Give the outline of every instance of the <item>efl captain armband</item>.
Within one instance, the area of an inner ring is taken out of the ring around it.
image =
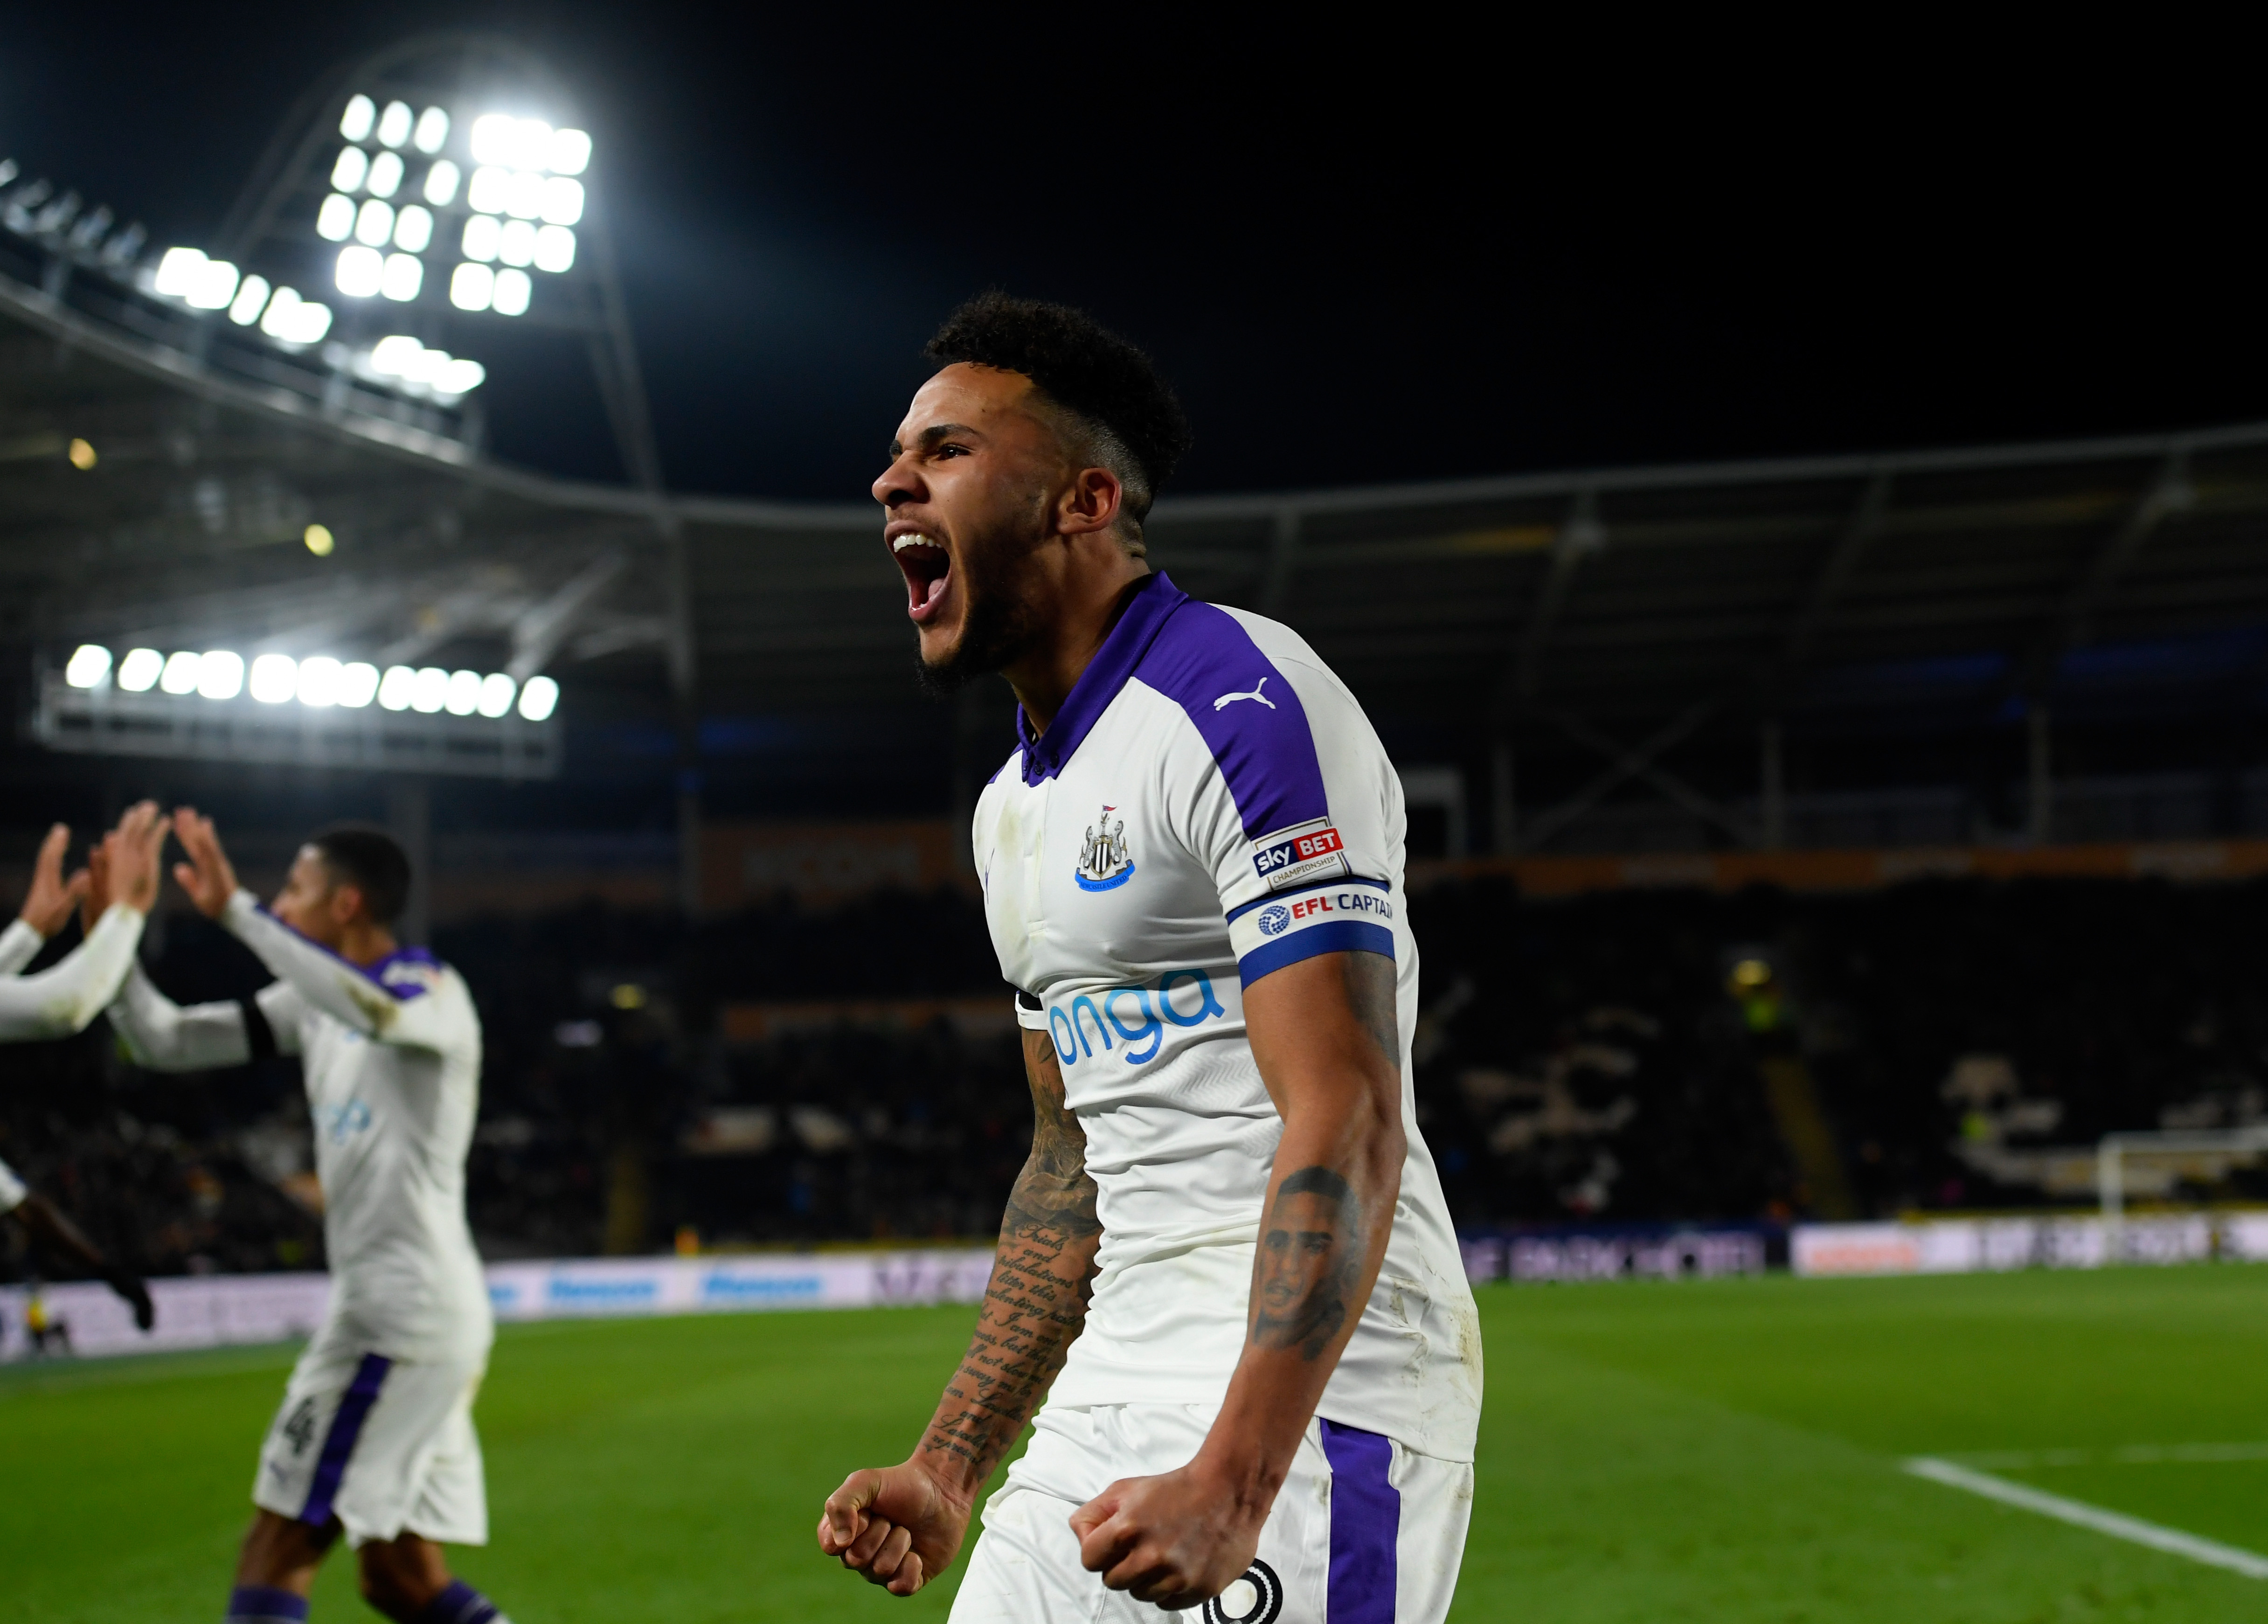
[[[1393,959],[1395,905],[1385,883],[1355,876],[1314,882],[1248,903],[1227,915],[1233,946],[1238,958],[1241,980],[1248,985],[1275,970],[1316,955],[1338,951],[1368,951]]]

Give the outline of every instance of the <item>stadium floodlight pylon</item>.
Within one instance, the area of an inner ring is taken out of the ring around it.
[[[335,365],[377,373],[379,341],[401,336],[431,351],[477,359],[478,336],[503,322],[558,331],[583,341],[626,476],[651,501],[652,520],[668,557],[667,663],[677,720],[682,904],[696,906],[699,796],[696,665],[688,557],[678,518],[665,498],[661,464],[603,207],[605,155],[590,136],[567,86],[536,54],[500,33],[448,31],[418,34],[337,68],[299,99],[269,142],[217,235],[219,254],[249,265],[271,253],[319,261],[328,252],[342,309]],[[412,195],[431,220],[413,233],[416,253],[401,237],[404,213],[396,209],[388,238],[371,207]],[[405,255],[420,265],[388,284]],[[354,203],[354,223],[345,228],[339,198]],[[478,433],[477,406],[466,430]]]
[[[2097,1192],[2104,1233],[2104,1259],[2112,1265],[2124,1260],[2124,1225],[2126,1198],[2126,1162],[2132,1157],[2189,1156],[2217,1162],[2221,1166],[2268,1155],[2268,1125],[2228,1130],[2184,1130],[2115,1133],[2103,1136],[2097,1147]]]
[[[339,314],[326,358],[335,369],[416,398],[448,397],[408,362],[377,356],[382,340],[401,336],[431,351],[481,362],[481,341],[506,325],[555,331],[583,342],[629,482],[658,494],[662,473],[603,204],[607,152],[586,131],[569,87],[534,53],[501,34],[442,31],[417,35],[335,68],[299,99],[277,128],[207,251],[212,258],[322,289]],[[478,412],[467,399],[467,433],[477,436]]]

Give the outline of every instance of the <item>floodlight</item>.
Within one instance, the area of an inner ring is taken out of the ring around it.
[[[386,298],[400,302],[414,300],[422,288],[423,262],[413,254],[395,253],[386,256],[381,273],[381,291]]]
[[[405,173],[405,166],[398,153],[380,152],[372,162],[366,184],[370,192],[375,196],[390,198],[398,191]]]
[[[485,262],[493,261],[498,256],[502,227],[493,215],[474,214],[467,218],[461,240],[461,250],[466,258]]]
[[[539,173],[521,171],[511,174],[505,191],[505,211],[516,218],[531,220],[537,218],[542,214],[545,179]]]
[[[574,233],[565,225],[547,225],[535,233],[534,262],[537,269],[552,273],[563,273],[573,265],[577,241]]]
[[[438,370],[431,381],[431,386],[437,393],[450,396],[460,395],[480,386],[485,380],[485,369],[480,363],[460,358],[448,359]]]
[[[386,710],[398,712],[410,708],[417,674],[407,666],[396,665],[388,668],[377,689],[378,702]]]
[[[512,177],[510,171],[491,166],[483,166],[475,169],[469,181],[467,196],[468,207],[478,213],[498,214],[504,210]]]
[[[592,150],[591,137],[585,131],[570,128],[555,131],[549,144],[547,166],[553,173],[562,175],[580,175],[587,167]]]
[[[541,218],[550,224],[572,226],[581,219],[585,206],[585,189],[580,181],[563,177],[555,177],[542,182]]]
[[[497,257],[507,264],[524,268],[533,263],[535,247],[535,227],[526,219],[512,219],[504,223],[500,230]]]
[[[401,208],[397,215],[394,240],[398,247],[413,254],[421,253],[431,244],[433,225],[431,213],[422,205],[412,203]]]
[[[378,119],[376,132],[379,139],[385,147],[397,149],[408,143],[414,126],[414,113],[405,103],[396,100],[389,103]]]
[[[457,165],[448,159],[438,159],[429,169],[423,185],[423,194],[427,202],[437,207],[445,207],[454,202],[462,176]]]
[[[350,297],[367,298],[378,294],[382,280],[384,266],[382,258],[373,247],[351,246],[342,250],[337,258],[335,278],[340,292]]]
[[[475,120],[471,133],[471,150],[475,161],[482,164],[507,164],[511,162],[515,143],[517,122],[506,114],[490,114]]]
[[[335,192],[328,196],[319,209],[315,227],[320,237],[330,241],[344,241],[352,233],[357,215],[357,207],[350,198]]]
[[[66,665],[65,678],[70,686],[83,689],[98,687],[109,674],[112,663],[112,654],[107,647],[92,644],[77,646]]]
[[[83,438],[74,438],[68,446],[66,454],[72,466],[81,471],[90,470],[97,464],[98,457],[94,448],[90,442]]]
[[[299,662],[297,672],[296,696],[303,705],[319,708],[328,707],[338,704],[342,684],[342,665],[334,657],[318,655]]]
[[[494,274],[487,265],[464,262],[456,267],[450,284],[450,299],[453,306],[468,311],[479,311],[490,308],[493,297]]]
[[[335,537],[327,526],[318,523],[310,523],[303,533],[303,543],[311,554],[319,557],[328,557],[335,549]]]
[[[501,718],[511,710],[516,691],[516,683],[507,673],[491,673],[481,680],[476,705],[479,715],[490,718]]]
[[[177,246],[168,249],[161,259],[153,281],[153,291],[160,295],[175,298],[185,298],[195,284],[198,274],[208,261],[201,249]]]
[[[261,330],[284,343],[298,346],[318,343],[328,334],[333,315],[327,305],[303,299],[294,290],[287,286],[277,289],[261,321]]]
[[[273,705],[288,702],[294,697],[297,687],[298,663],[291,656],[277,653],[268,653],[256,657],[251,666],[249,690],[253,698],[259,703]]]
[[[379,674],[375,667],[366,662],[354,661],[346,663],[341,669],[336,696],[337,704],[345,708],[361,709],[370,705],[379,686]]]
[[[186,695],[195,691],[199,684],[201,657],[194,652],[178,651],[168,657],[163,666],[159,685],[166,693],[175,695]]]
[[[450,674],[446,691],[445,705],[450,714],[462,716],[473,714],[478,708],[482,694],[482,677],[479,673],[460,669]]]
[[[507,162],[519,170],[541,170],[547,166],[554,131],[548,122],[539,119],[521,119],[514,124]]]
[[[272,337],[284,338],[291,328],[296,310],[303,302],[297,292],[288,286],[277,288],[269,302],[261,321],[261,330]]]
[[[229,319],[238,326],[248,326],[257,320],[264,308],[271,291],[270,283],[256,275],[244,277],[228,309]]]
[[[210,310],[224,309],[232,303],[239,284],[239,274],[236,266],[230,262],[209,259],[196,268],[189,290],[184,296],[185,301],[194,308]]]
[[[525,313],[529,304],[532,284],[525,271],[508,268],[496,273],[491,307],[503,315],[516,316]]]
[[[371,369],[383,375],[406,376],[423,347],[413,336],[394,335],[383,338],[372,349],[370,358]]]
[[[357,213],[354,235],[357,241],[374,247],[385,245],[392,236],[394,222],[394,210],[390,203],[375,197],[363,203]]]
[[[245,669],[243,659],[232,651],[208,650],[199,659],[196,691],[210,699],[225,700],[235,698],[243,690]]]
[[[331,175],[331,183],[335,189],[343,193],[350,193],[360,188],[369,176],[371,166],[368,154],[360,147],[348,146],[342,150],[335,164]]]
[[[520,715],[526,720],[540,722],[549,719],[556,708],[559,693],[558,683],[549,676],[539,675],[529,678],[522,687],[518,709]]]
[[[446,110],[438,106],[429,106],[417,119],[413,139],[418,151],[429,154],[438,151],[445,144],[450,129],[450,119]]]
[[[115,680],[119,688],[129,692],[144,692],[155,684],[165,663],[164,657],[155,649],[138,647],[129,651],[119,663]]]
[[[420,713],[433,713],[441,710],[446,701],[450,674],[438,668],[423,668],[416,671],[410,690],[410,705]]]
[[[339,126],[340,132],[347,140],[359,142],[368,137],[377,121],[377,109],[372,99],[366,95],[357,93],[350,98],[346,105]]]

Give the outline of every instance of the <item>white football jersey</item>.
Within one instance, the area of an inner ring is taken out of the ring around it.
[[[250,1000],[175,1008],[136,967],[111,1016],[135,1059],[157,1069],[184,1070],[240,1064],[265,1049],[256,1028],[264,1026],[276,1052],[301,1057],[321,1190],[333,1297],[318,1343],[415,1362],[473,1362],[483,1357],[494,1337],[490,1299],[464,1210],[465,1166],[477,1113],[482,1036],[476,1008],[460,976],[421,948],[402,949],[367,968],[335,956],[267,913],[247,890],[237,893],[221,919],[279,978]]]
[[[1160,573],[1145,579],[1042,737],[1018,717],[1021,747],[982,794],[974,820],[974,854],[1002,972],[1017,987],[1020,1023],[1049,1034],[1086,1143],[1104,1231],[1092,1303],[1049,1401],[1068,1406],[1220,1402],[1241,1352],[1262,1206],[1282,1126],[1246,1039],[1241,989],[1270,971],[1316,954],[1359,949],[1396,963],[1407,1154],[1390,1240],[1377,1285],[1318,1409],[1328,1421],[1388,1435],[1425,1454],[1471,1459],[1483,1377],[1476,1313],[1438,1176],[1416,1121],[1409,1051],[1418,1016],[1418,962],[1403,903],[1404,810],[1398,777],[1356,700],[1299,636],[1278,623],[1191,600]]]

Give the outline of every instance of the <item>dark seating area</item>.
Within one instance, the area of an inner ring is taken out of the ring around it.
[[[1814,1206],[1762,1074],[1770,1056],[1800,1058],[1862,1213],[2079,1202],[2073,1159],[2110,1129],[2236,1126],[2268,1118],[2268,885],[1930,881],[1850,897],[1654,890],[1531,900],[1498,879],[1442,882],[1413,900],[1425,998],[1416,1043],[1419,1114],[1461,1225],[1511,1226],[1800,1217]],[[494,1258],[654,1251],[688,1229],[706,1245],[986,1235],[1028,1145],[1029,1116],[1016,1038],[975,902],[954,891],[882,895],[817,915],[784,904],[685,929],[664,916],[600,908],[446,928],[435,946],[468,977],[482,1008],[489,1049],[469,1203],[482,1250]],[[129,1064],[100,1023],[74,1041],[9,1049],[0,1100],[0,1153],[118,1255],[151,1274],[319,1266],[322,1243],[296,1067],[287,1059],[192,1076],[154,1076]],[[168,914],[145,949],[154,978],[180,1001],[244,996],[265,978],[247,952],[201,919]],[[14,1279],[44,1266],[10,1225],[0,1269]],[[1773,978],[1736,997],[1740,966],[1761,963]],[[2176,1193],[2245,1194],[2251,1174]],[[759,1008],[796,1015],[753,1027],[735,1013]]]

